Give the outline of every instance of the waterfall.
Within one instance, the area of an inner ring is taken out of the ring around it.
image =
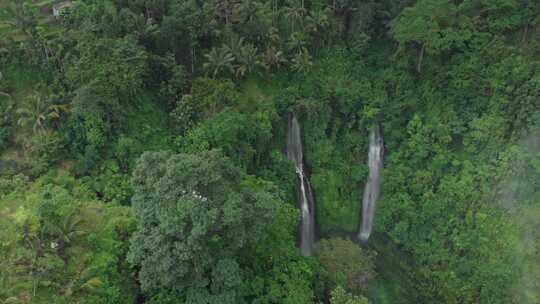
[[[314,201],[312,191],[307,177],[303,168],[303,150],[299,123],[294,113],[289,114],[286,157],[293,162],[295,166],[296,173],[298,177],[300,188],[299,198],[300,200],[301,220],[300,229],[300,249],[305,256],[310,256],[312,253],[313,246],[315,239],[315,228],[314,205]]]
[[[364,189],[362,204],[362,214],[361,227],[357,238],[362,242],[367,242],[371,234],[375,212],[376,204],[380,194],[381,175],[381,171],[383,167],[383,137],[378,126],[376,125],[370,130],[369,139],[369,147],[368,158],[369,176]]]

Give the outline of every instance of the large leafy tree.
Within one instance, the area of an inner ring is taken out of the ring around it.
[[[241,278],[240,264],[236,257],[247,246],[262,237],[265,227],[272,219],[278,205],[277,199],[269,190],[269,184],[262,182],[247,182],[247,177],[226,158],[216,151],[209,151],[196,154],[172,154],[168,152],[145,153],[141,157],[134,172],[132,181],[134,190],[133,206],[139,221],[139,227],[133,238],[129,259],[131,263],[140,267],[139,278],[143,291],[151,293],[163,288],[182,293],[189,303],[237,303]]]
[[[415,48],[417,52],[417,57],[416,68],[419,73],[421,71],[424,58],[426,54],[433,55],[438,55],[445,51],[451,50],[454,48],[462,48],[464,44],[472,35],[470,28],[472,26],[471,22],[466,15],[459,14],[458,7],[449,1],[443,0],[420,0],[413,6],[405,8],[398,17],[391,23],[391,34],[403,47],[407,46]]]

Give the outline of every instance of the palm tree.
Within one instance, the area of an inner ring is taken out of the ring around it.
[[[8,1],[9,4],[6,7],[1,13],[6,20],[7,18],[7,23],[16,28],[20,30],[25,34],[31,37],[37,24],[36,13],[35,9],[30,5],[26,4],[24,0],[16,0],[14,1]]]
[[[257,8],[254,1],[252,0],[242,0],[238,7],[239,13],[243,21],[244,22],[249,24],[250,23],[256,18]]]
[[[275,27],[271,26],[273,27],[268,28],[268,30],[266,34],[267,37],[266,37],[270,44],[272,44],[276,45],[279,43],[280,39],[279,30]]]
[[[229,40],[228,38],[228,43],[223,46],[223,47],[227,52],[231,54],[237,59],[241,56],[242,49],[244,48],[244,38],[239,36],[233,32],[229,33],[228,32]]]
[[[23,107],[16,110],[16,114],[20,116],[17,122],[21,127],[24,127],[31,124],[33,132],[43,132],[45,129],[45,122],[49,119],[59,119],[62,113],[68,111],[67,106],[58,104],[48,105],[46,101],[44,101],[39,93],[36,92],[28,99],[29,103],[27,107]]]
[[[277,50],[273,47],[268,47],[270,48],[267,48],[262,57],[263,62],[262,62],[264,66],[266,69],[279,68],[287,62],[287,61],[282,51]]]
[[[146,18],[141,15],[133,17],[134,27],[135,27],[134,34],[142,41],[148,40],[150,39],[159,33],[159,27],[152,17]]]
[[[51,244],[51,248],[57,250],[59,256],[64,260],[65,264],[67,264],[69,257],[66,253],[66,249],[71,245],[74,240],[85,233],[81,224],[82,224],[83,220],[78,213],[79,212],[74,211],[65,216],[60,222],[56,222],[50,221],[45,222],[43,228],[43,232],[54,237],[55,241]]]
[[[230,0],[218,0],[216,3],[215,12],[216,10],[216,15],[221,18],[225,19],[225,26],[229,26],[234,18],[234,15],[237,10],[238,3],[236,1]]]
[[[289,49],[290,49],[297,52],[298,53],[302,52],[302,51],[305,46],[306,42],[306,38],[304,33],[302,32],[293,32],[290,37],[289,41],[287,42]]]
[[[47,113],[47,106],[39,94],[36,92],[28,99],[29,103],[27,107],[17,109],[16,112],[19,116],[17,123],[22,127],[26,127],[28,125],[32,124],[32,130],[35,132],[44,130],[44,122],[46,121]]]
[[[303,74],[307,74],[313,65],[312,61],[311,56],[307,50],[308,49],[302,48],[302,50],[294,57],[292,61],[293,63],[292,67],[295,71]]]
[[[325,9],[315,10],[311,12],[307,19],[307,23],[306,30],[314,34],[318,39],[323,46],[324,44],[325,38],[330,38],[326,34],[331,32],[329,29],[331,25],[329,16],[331,13],[330,9],[326,8]]]
[[[295,25],[298,21],[302,26],[302,21],[304,16],[306,12],[305,8],[303,6],[303,2],[302,5],[295,4],[297,5],[288,6],[284,8],[284,13],[286,17],[290,20],[291,24],[291,28],[294,33],[295,27]]]
[[[259,62],[257,54],[257,48],[250,44],[248,44],[241,49],[238,57],[237,58],[238,63],[236,67],[236,77],[243,76],[247,73],[251,72]]]
[[[328,9],[324,9],[322,10],[316,10],[312,11],[308,17],[306,18],[308,23],[307,27],[309,31],[317,33],[324,31],[330,24],[329,18],[328,15],[329,14]]]
[[[209,53],[205,55],[208,61],[203,64],[203,68],[212,73],[214,79],[220,72],[224,70],[228,70],[232,72],[232,63],[234,60],[234,56],[225,48],[213,48]]]

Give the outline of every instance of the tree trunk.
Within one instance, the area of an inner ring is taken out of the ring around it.
[[[522,39],[521,43],[524,44],[526,44],[527,40],[527,38],[529,30],[529,26],[528,22],[525,26],[524,30],[523,31]]]
[[[276,25],[275,24],[276,7],[276,1],[274,0],[272,2],[272,26]]]
[[[418,73],[421,73],[423,59],[424,57],[425,47],[423,44],[422,46],[419,53],[417,61],[417,65],[416,69]]]
[[[64,239],[59,239],[57,242],[58,245],[57,250],[58,254],[63,261],[65,266],[67,267],[69,261],[69,257],[66,251],[67,249],[68,244],[66,243]]]
[[[193,45],[191,48],[191,69],[193,75],[195,72],[195,51]]]

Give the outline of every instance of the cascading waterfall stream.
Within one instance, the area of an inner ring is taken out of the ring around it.
[[[299,123],[294,113],[289,114],[287,142],[287,158],[295,164],[296,173],[298,177],[300,185],[300,205],[301,213],[300,236],[300,249],[305,256],[310,256],[312,253],[313,246],[315,239],[315,228],[314,205],[314,201],[312,191],[307,177],[303,169],[303,150]]]
[[[372,232],[373,221],[375,213],[376,203],[380,195],[381,173],[383,166],[383,156],[384,152],[383,148],[383,137],[378,126],[376,125],[370,130],[368,160],[369,176],[364,189],[362,204],[362,212],[361,227],[358,233],[358,239],[362,242],[367,242]]]

